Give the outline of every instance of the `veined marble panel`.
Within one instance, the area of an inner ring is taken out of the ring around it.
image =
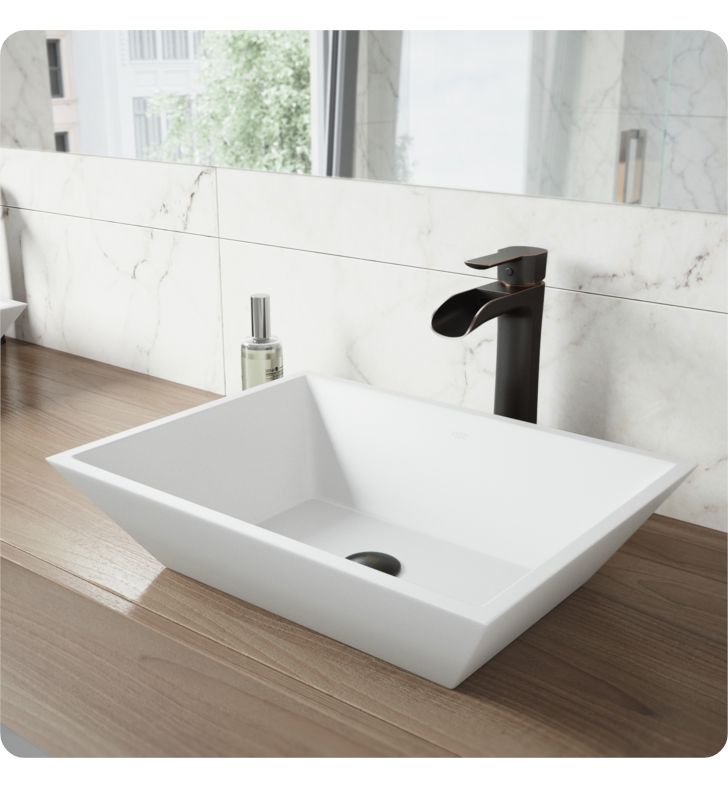
[[[28,303],[28,308],[15,325],[16,336],[24,340],[211,391],[223,392],[224,384],[217,239],[15,209],[5,209],[13,296]]]
[[[354,158],[355,174],[357,178],[368,178],[377,180],[396,181],[407,177],[406,141],[397,137],[397,126],[395,122],[378,122],[376,123],[357,123],[355,130],[355,153]]]
[[[543,337],[539,423],[618,442],[695,462],[700,467],[663,507],[663,513],[715,528],[726,529],[726,315],[547,289]],[[478,285],[479,278],[227,241],[221,242],[224,327],[228,392],[240,390],[239,343],[249,332],[248,296],[259,291],[271,293],[273,332],[283,340],[285,370],[289,373],[307,370],[351,378],[397,391],[491,412],[494,390],[496,325],[485,325],[461,341],[436,336],[430,328],[431,313],[449,295]]]
[[[614,200],[617,159],[619,114],[615,112],[576,111],[564,108],[532,116],[530,122],[532,131],[529,143],[528,170],[528,188],[533,194],[558,196],[567,195],[572,199],[610,203]]]
[[[621,106],[624,111],[638,113],[725,117],[728,110],[728,67],[725,42],[717,35],[707,31],[694,30],[690,31],[629,31],[625,33],[624,64],[622,79]]]
[[[0,145],[51,151],[55,149],[51,98],[45,33],[39,30],[16,31],[4,41],[0,50]]]
[[[706,31],[674,31],[674,46],[668,112],[675,115],[716,116],[725,118],[728,113],[728,62],[726,44],[717,34]]]
[[[532,49],[530,73],[532,83],[531,111],[539,113],[550,112],[615,112],[619,109],[625,32],[616,30],[612,31],[599,30],[581,31],[552,30],[548,31],[531,31]]]
[[[360,31],[358,61],[356,119],[357,125],[384,122],[396,124],[399,108],[399,95],[403,31],[393,31],[375,30],[373,31]]]
[[[219,169],[220,235],[225,238],[454,272],[466,271],[462,261],[514,244],[542,246],[549,250],[548,284],[555,287],[705,309],[724,311],[728,308],[728,229],[725,216],[707,213],[682,212],[632,206],[592,204],[563,200],[356,181]]]
[[[660,205],[671,208],[692,210],[708,208],[725,213],[728,208],[726,196],[726,174],[728,167],[728,130],[726,118],[675,116],[668,116],[666,128]]]
[[[625,31],[624,38],[623,65],[621,84],[620,106],[623,112],[660,115],[667,112],[670,83],[670,73],[672,62],[672,42],[673,32],[664,30]]]
[[[210,235],[217,235],[215,169],[208,167],[151,162],[112,158],[8,149],[0,149],[0,197],[3,205],[96,219],[100,219],[163,229]]]

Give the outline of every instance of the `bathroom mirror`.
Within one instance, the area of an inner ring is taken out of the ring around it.
[[[11,35],[2,48],[1,145],[98,155],[215,165],[258,170],[393,181],[411,184],[715,212],[726,212],[726,46],[716,34],[698,31],[131,31],[27,31]]]

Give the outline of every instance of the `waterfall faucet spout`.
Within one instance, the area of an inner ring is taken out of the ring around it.
[[[547,251],[541,248],[517,246],[502,249],[494,254],[467,261],[466,265],[480,270],[498,266],[498,281],[456,294],[445,301],[433,314],[432,327],[435,332],[448,337],[462,337],[493,318],[498,318],[498,338],[496,370],[495,414],[535,423],[537,418],[539,363]]]

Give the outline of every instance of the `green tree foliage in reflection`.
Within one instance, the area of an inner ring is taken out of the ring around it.
[[[310,74],[309,37],[306,31],[283,31],[239,31],[205,32],[198,55],[200,66],[198,92],[192,97],[165,94],[156,97],[153,111],[166,116],[167,130],[164,141],[154,155],[166,161],[190,162],[268,171],[310,173]]]

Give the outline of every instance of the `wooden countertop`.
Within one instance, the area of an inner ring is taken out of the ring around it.
[[[212,394],[9,339],[2,352],[2,722],[53,755],[411,755],[415,756],[646,755],[703,756],[719,751],[726,739],[726,535],[656,515],[586,584],[456,689],[450,691],[164,568],[49,467],[46,456],[212,399]]]

